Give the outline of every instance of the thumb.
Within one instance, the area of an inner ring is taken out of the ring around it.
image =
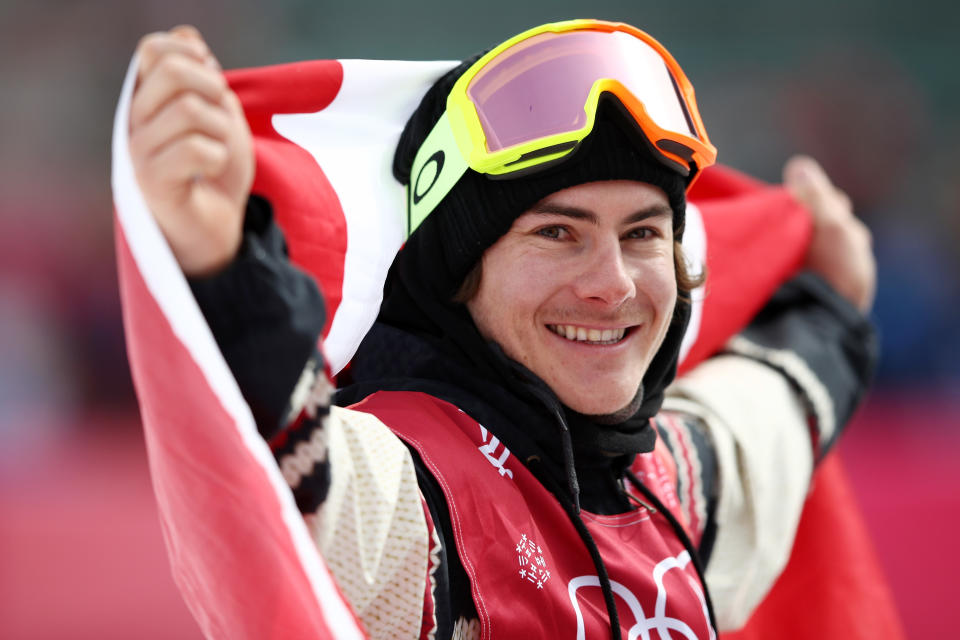
[[[851,215],[851,204],[848,196],[836,188],[820,164],[810,156],[796,155],[789,159],[783,168],[783,182],[785,187],[808,211],[817,224],[843,219]]]
[[[789,159],[784,166],[782,174],[784,186],[790,191],[793,196],[805,204],[809,204],[808,200],[815,199],[823,192],[828,192],[832,186],[820,164],[810,157],[805,155],[795,155]]]

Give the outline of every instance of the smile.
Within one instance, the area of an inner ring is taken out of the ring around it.
[[[624,337],[627,331],[627,328],[607,329],[602,330],[590,328],[581,327],[573,325],[552,325],[548,324],[547,327],[554,333],[568,340],[593,345],[611,345],[620,342]]]

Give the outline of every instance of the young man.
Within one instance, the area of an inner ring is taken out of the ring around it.
[[[683,74],[661,46],[628,26],[579,21],[532,30],[453,70],[434,85],[410,120],[398,146],[393,173],[409,187],[412,235],[391,268],[380,316],[351,363],[352,383],[340,391],[329,419],[322,393],[304,394],[323,365],[314,349],[323,324],[322,302],[313,282],[289,264],[267,202],[250,194],[253,150],[240,107],[198,34],[187,28],[147,37],[141,44],[140,82],[131,107],[131,149],[141,189],[185,273],[266,438],[275,438],[278,460],[339,583],[374,637],[501,637],[669,633],[701,639],[744,622],[785,563],[815,457],[824,454],[858,401],[872,364],[872,334],[862,315],[872,299],[873,269],[868,235],[816,165],[801,158],[787,167],[788,185],[815,215],[815,236],[806,265],[821,276],[806,275],[788,284],[730,349],[670,389],[689,312],[690,277],[678,245],[684,228],[686,187],[714,158]],[[564,102],[569,87],[590,87],[598,79],[617,80],[603,91]],[[557,128],[570,104],[589,121]],[[470,103],[477,111],[477,122],[464,124],[455,106]],[[481,130],[486,140],[471,147],[470,134]]]

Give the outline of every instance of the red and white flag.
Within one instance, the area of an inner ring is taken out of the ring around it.
[[[136,58],[127,74],[114,125],[112,177],[116,215],[116,242],[128,353],[141,410],[155,492],[174,578],[207,638],[362,638],[365,634],[340,593],[308,533],[301,516],[171,252],[148,209],[134,177],[127,144],[130,99],[136,76]],[[403,240],[405,190],[391,177],[392,154],[405,122],[428,87],[455,63],[327,60],[228,72],[229,83],[239,95],[254,136],[257,164],[253,191],[268,198],[288,243],[291,259],[317,278],[331,314],[322,346],[334,373],[346,365],[377,315],[386,271]],[[683,349],[682,371],[711,354],[743,326],[802,261],[811,232],[810,218],[782,188],[765,185],[723,167],[707,169],[691,193],[684,244],[695,272],[706,264],[710,276],[705,291],[694,292],[695,308]],[[867,553],[833,548],[845,564],[860,562],[862,577],[883,582],[867,545]],[[843,478],[835,474],[812,495],[813,502],[832,501],[837,487],[844,501],[851,500]],[[810,526],[805,515],[795,549],[813,536],[820,551],[835,525]],[[847,619],[820,629],[820,637],[864,638]],[[862,524],[854,511],[845,513],[844,530],[855,529],[850,544],[863,538]],[[807,592],[803,615],[837,603]],[[892,606],[873,590],[868,606]],[[845,583],[848,597],[857,600],[856,583]],[[782,624],[769,637],[789,637]],[[752,626],[760,637],[773,628]]]

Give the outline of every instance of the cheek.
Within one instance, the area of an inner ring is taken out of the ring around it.
[[[466,305],[479,331],[486,339],[495,341],[504,346],[515,332],[514,324],[523,312],[524,292],[526,284],[520,275],[522,271],[515,272],[501,268],[501,262],[484,258],[481,283],[476,294]]]
[[[637,274],[638,288],[644,292],[655,308],[660,309],[669,308],[671,313],[677,297],[677,282],[674,262],[672,254],[663,254],[654,259],[649,259],[639,263]]]
[[[513,254],[502,260],[495,251],[492,256],[484,256],[482,279],[478,292],[466,305],[480,333],[487,339],[497,342],[510,358],[529,366],[531,353],[537,340],[539,312],[550,290],[552,271],[543,261],[528,260],[521,254]]]
[[[641,286],[655,315],[655,341],[659,345],[669,329],[677,300],[677,285],[675,267],[671,258],[649,263]]]
[[[498,306],[498,302],[490,297],[490,289],[481,284],[478,292],[465,304],[479,332],[485,339],[490,340],[495,338],[496,329],[492,324],[498,317],[494,310]]]
[[[677,279],[674,265],[672,259],[662,265],[657,275],[657,296],[659,301],[670,309],[671,314],[677,298]]]

